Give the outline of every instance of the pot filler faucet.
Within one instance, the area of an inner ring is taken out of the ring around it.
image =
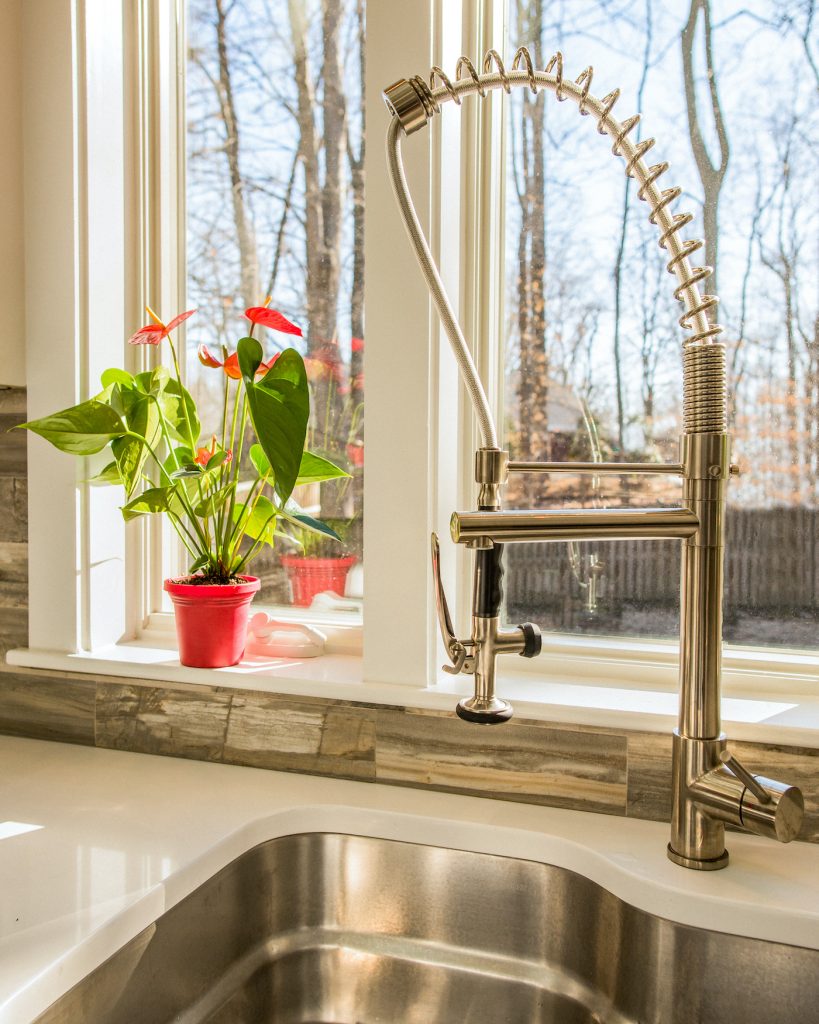
[[[454,81],[434,66],[427,81],[416,75],[386,88],[384,97],[392,116],[387,135],[387,158],[392,185],[408,235],[457,361],[478,420],[482,442],[476,453],[477,510],[452,514],[451,540],[475,550],[471,638],[461,641],[454,631],[440,577],[438,538],[432,535],[432,562],[439,624],[451,664],[446,671],[474,675],[474,695],[458,703],[457,715],[478,725],[503,723],[513,715],[511,705],[495,694],[496,659],[501,655],[537,656],[542,648],[539,628],[530,622],[508,630],[500,626],[504,544],[559,541],[678,538],[682,543],[679,724],[673,735],[673,805],[668,856],[681,867],[711,871],[728,865],[724,836],[725,823],[786,843],[795,838],[802,824],[803,798],[799,789],[749,772],[728,752],[720,720],[724,524],[726,489],[732,473],[726,410],[725,349],[718,337],[723,329],[707,317],[719,300],[700,293],[699,286],[712,269],[691,266],[689,259],[704,243],[679,237],[693,216],[669,211],[682,189],[657,186],[668,163],[647,164],[644,158],[655,142],[628,138],[639,121],[639,114],[620,123],[612,114],[619,89],[598,100],[591,92],[593,69],[587,67],[574,82],[564,77],[562,54],[556,53],[542,70],[535,70],[528,50],[520,48],[508,72],[496,50],[487,51],[480,75],[468,57],[458,59]],[[679,464],[513,462],[499,445],[487,398],[410,198],[401,156],[401,139],[424,128],[447,101],[460,106],[463,97],[501,88],[552,91],[559,101],[574,100],[581,115],[593,115],[599,133],[612,138],[612,153],[624,161],[626,174],[638,181],[637,196],[648,204],[650,221],[659,229],[659,245],[669,253],[668,271],[676,276],[675,298],[684,305],[680,326],[689,333],[683,341],[684,423]],[[633,509],[503,510],[501,493],[510,473],[668,474],[682,477],[682,502],[679,508]]]

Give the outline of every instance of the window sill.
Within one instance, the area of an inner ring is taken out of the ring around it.
[[[366,704],[453,712],[456,700],[471,691],[467,680],[442,674],[435,686],[425,688],[363,681],[362,660],[358,655],[333,653],[314,659],[269,659],[249,656],[236,666],[220,669],[187,668],[179,663],[171,638],[152,637],[76,654],[26,648],[9,651],[6,659],[10,666],[129,679],[326,698]],[[546,665],[537,676],[531,671],[499,673],[498,691],[513,702],[517,718],[612,729],[670,734],[677,721],[677,687],[598,679],[555,678]],[[757,693],[752,686],[748,692],[723,694],[723,728],[733,740],[819,748],[819,698],[811,694]]]

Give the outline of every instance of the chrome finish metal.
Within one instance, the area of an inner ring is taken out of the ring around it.
[[[508,452],[498,449],[478,448],[475,454],[475,481],[479,484],[493,484],[504,485],[507,480]]]
[[[458,703],[457,710],[459,716],[474,722],[492,724],[507,720],[512,716],[512,705],[495,695],[496,657],[501,654],[521,654],[526,646],[522,629],[503,630],[497,617],[488,618],[473,615],[473,642],[476,653],[474,695]]]
[[[652,539],[692,537],[698,530],[698,521],[695,514],[687,509],[581,509],[530,511],[524,510],[453,512],[450,525],[452,540],[456,543],[465,543],[475,538],[485,538],[494,543],[553,541],[576,539]]]
[[[684,472],[683,464],[651,463],[564,462],[535,462],[509,461],[508,466],[508,473],[549,473],[606,475],[673,475],[682,476]]]
[[[522,860],[344,835],[310,834],[278,838],[246,852],[157,920],[49,1008],[37,1024],[298,1024],[625,1024],[773,1024],[815,1021],[819,1002],[819,951],[680,925],[632,907],[588,879],[569,870]]]
[[[796,787],[760,776],[754,776],[757,785],[762,787],[767,799],[763,800],[749,786],[743,795],[740,812],[743,827],[747,830],[759,835],[785,843],[794,840],[799,834],[804,814],[804,801],[801,791]]]
[[[422,92],[418,87],[416,79],[408,80],[401,79],[384,90],[383,97],[390,111],[398,120],[405,134],[409,135],[422,128],[427,124],[430,115]]]
[[[502,572],[502,545],[511,542],[681,538],[680,712],[673,744],[673,801],[669,857],[679,865],[707,871],[727,865],[723,828],[726,823],[786,842],[798,835],[803,810],[801,793],[793,787],[750,774],[725,752],[720,717],[724,520],[727,480],[738,471],[730,462],[724,345],[717,340],[722,328],[708,319],[719,299],[698,290],[712,269],[690,266],[689,257],[702,248],[702,240],[681,240],[679,233],[694,218],[688,213],[670,213],[670,205],[681,195],[681,188],[658,189],[657,182],[669,167],[665,162],[648,166],[643,159],[655,142],[630,137],[640,120],[638,114],[621,123],[611,116],[620,90],[598,99],[590,93],[594,73],[590,66],[573,81],[565,78],[562,53],[554,54],[543,71],[535,69],[529,51],[519,49],[508,72],[495,50],[486,55],[481,76],[466,57],[459,58],[454,83],[436,66],[427,84],[417,77],[391,88],[388,103],[395,114],[388,131],[387,152],[391,181],[404,223],[474,406],[483,443],[475,459],[479,511],[452,514],[451,539],[476,550],[476,581],[494,575],[499,589]],[[679,326],[692,333],[683,342],[684,404],[680,464],[507,462],[507,453],[500,451],[488,401],[411,200],[401,158],[401,135],[420,128],[450,100],[458,106],[465,95],[515,87],[552,90],[558,100],[573,99],[581,115],[594,114],[599,132],[613,138],[612,152],[625,161],[625,173],[638,182],[637,196],[649,204],[649,220],[660,229],[659,245],[670,253],[667,268],[678,280],[675,296],[685,307]],[[681,474],[683,479],[682,509],[642,509],[502,510],[501,491],[508,473]],[[494,694],[496,655],[515,648],[515,631],[501,631],[495,611],[477,614],[473,597],[472,669],[475,673],[475,695],[459,704],[458,713],[471,721],[502,721],[512,710]],[[467,644],[453,637],[434,556],[439,619],[454,671],[468,671]],[[587,587],[591,607],[596,601],[596,578]]]
[[[747,787],[760,803],[767,804],[771,803],[771,798],[762,785],[759,784],[754,776],[744,768],[738,760],[727,750],[723,750],[719,756],[720,761]]]

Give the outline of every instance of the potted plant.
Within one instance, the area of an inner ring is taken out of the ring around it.
[[[297,554],[281,554],[280,560],[290,583],[293,604],[300,607],[308,607],[318,593],[330,591],[343,596],[345,591],[347,575],[358,558],[350,550],[349,541],[356,518],[348,519],[326,518],[323,523],[333,531],[334,536],[301,529],[291,530],[291,536],[302,550]]]
[[[22,425],[63,451],[83,458],[107,450],[112,458],[90,482],[124,487],[123,515],[126,522],[151,514],[165,514],[190,557],[187,575],[163,583],[174,604],[181,664],[197,667],[220,667],[237,663],[242,658],[247,632],[248,608],[260,581],[247,573],[254,558],[279,535],[281,522],[288,522],[304,533],[336,538],[332,528],[307,515],[289,500],[295,485],[344,477],[348,474],[325,458],[304,450],[311,402],[303,357],[293,348],[286,348],[265,362],[262,346],[253,335],[258,325],[299,337],[302,330],[266,304],[244,312],[252,327],[232,354],[223,348],[221,360],[201,345],[198,358],[205,365],[223,371],[222,433],[201,444],[201,426],[194,400],[183,385],[171,332],[196,311],[184,312],[166,324],[148,308],[152,321],[134,334],[128,343],[157,346],[167,338],[174,371],[162,366],[134,375],[120,368],[103,372],[100,393],[78,405]],[[251,440],[249,426],[257,437],[247,450],[252,479],[238,479],[246,444]]]
[[[328,460],[346,460],[349,473],[342,479],[335,479],[329,485],[332,491],[322,500],[317,483],[305,496],[304,503],[310,507],[331,509],[330,514],[321,516],[336,536],[300,529],[291,530],[290,535],[298,549],[297,553],[280,555],[280,562],[288,578],[293,605],[307,608],[318,593],[329,591],[344,595],[348,573],[357,560],[356,526],[360,524],[360,510],[345,516],[342,511],[356,505],[349,485],[362,474],[364,461],[363,426],[363,373],[345,380],[336,339],[315,348],[305,362],[313,409],[307,432],[309,448]],[[363,354],[364,341],[353,337],[351,344],[353,354]]]

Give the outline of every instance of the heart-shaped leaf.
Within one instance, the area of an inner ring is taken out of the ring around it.
[[[171,437],[194,451],[201,433],[201,427],[194,400],[188,391],[171,377],[157,397]]]
[[[121,511],[126,522],[145,514],[152,514],[166,512],[172,512],[178,515],[183,512],[183,506],[174,488],[170,486],[149,488],[122,507]]]
[[[22,424],[20,428],[29,430],[40,435],[61,451],[80,456],[95,454],[116,438],[126,433],[126,428],[118,414],[108,405],[95,399],[91,399],[78,405],[45,417]]]
[[[275,477],[275,488],[282,501],[287,501],[298,478],[309,416],[309,392],[303,358],[293,349],[285,350],[261,380],[255,382],[255,373],[262,360],[262,347],[254,338],[244,338],[239,341],[237,349],[240,367],[247,396],[251,420],[260,444]]]
[[[125,370],[117,368],[109,368],[104,371],[101,376],[101,382],[104,390],[114,383],[126,388],[133,388],[136,384],[133,376]]]
[[[123,392],[126,420],[131,432],[139,437],[128,436],[117,439],[112,443],[112,450],[118,465],[121,478],[126,490],[126,495],[129,499],[140,479],[151,448],[155,446],[160,436],[159,416],[155,400],[134,389]]]
[[[97,474],[87,481],[93,486],[112,485],[121,484],[122,482],[116,460],[108,464]]]
[[[349,477],[348,473],[327,459],[314,453],[305,451],[302,456],[298,477],[296,483],[300,485],[310,483],[316,483],[338,478]]]

